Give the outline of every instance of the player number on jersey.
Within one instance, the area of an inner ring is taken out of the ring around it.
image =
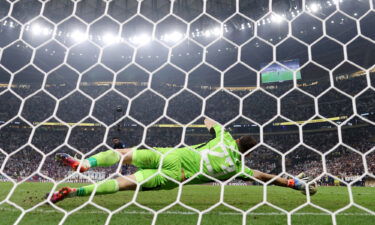
[[[225,147],[224,147],[222,152],[213,151],[209,149],[206,149],[201,152],[202,157],[204,164],[205,164],[208,171],[209,175],[218,175],[216,171],[214,171],[208,156],[210,155],[211,156],[220,158],[224,159],[223,163],[220,166],[222,171],[221,171],[218,173],[224,172],[229,173],[235,171],[235,167],[233,161],[230,156]]]

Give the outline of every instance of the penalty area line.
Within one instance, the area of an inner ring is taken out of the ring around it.
[[[196,212],[178,211],[165,211],[158,214],[163,214],[184,215],[193,215],[197,214]],[[253,216],[260,215],[275,216],[288,215],[284,213],[272,212],[266,213],[268,212],[260,212],[258,213],[249,213],[248,216],[255,215]],[[85,210],[83,211],[78,211],[72,214],[107,214],[106,212],[99,210]],[[305,212],[303,213],[293,213],[292,216],[295,215],[302,216],[306,215],[319,216],[329,216],[332,214],[324,213]],[[149,214],[149,215],[153,214],[152,212],[144,211],[137,211],[133,210],[135,211],[121,211],[114,214]],[[374,216],[374,215],[367,213],[341,213],[337,215],[340,216]],[[28,213],[58,213],[60,212],[56,210],[42,209],[36,209]],[[231,215],[235,216],[242,215],[242,213],[236,212],[213,212],[213,214],[226,215]],[[18,212],[21,211],[16,209],[10,208],[0,207],[0,212],[3,211],[14,212]],[[208,214],[210,213],[206,213],[204,214]]]

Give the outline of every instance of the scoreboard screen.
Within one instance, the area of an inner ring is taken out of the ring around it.
[[[299,60],[295,59],[296,60],[281,61],[283,62],[279,62],[284,65],[285,67],[283,67],[278,64],[273,64],[264,69],[261,73],[261,82],[264,83],[280,82],[289,80],[293,80],[293,70],[297,70],[299,67]],[[301,79],[301,75],[300,71],[296,71],[296,80]],[[286,67],[290,68],[291,70],[286,69]]]

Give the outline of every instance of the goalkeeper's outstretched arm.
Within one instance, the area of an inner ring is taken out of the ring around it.
[[[253,177],[261,181],[266,182],[273,180],[272,181],[271,183],[278,186],[287,187],[302,191],[302,193],[306,194],[306,184],[312,180],[303,173],[301,173],[295,178],[291,178],[289,179],[280,177],[276,175],[269,174],[261,172],[257,170],[253,170]],[[311,195],[315,194],[317,190],[316,185],[314,182],[313,183],[309,185],[309,192]]]
[[[253,174],[254,178],[255,178],[264,182],[267,182],[273,179],[274,179],[272,183],[278,186],[288,187],[289,185],[291,188],[294,185],[293,180],[293,179],[288,180],[288,179],[280,177],[278,177],[275,175],[264,173],[257,170],[253,170]],[[293,185],[292,184],[293,182]]]

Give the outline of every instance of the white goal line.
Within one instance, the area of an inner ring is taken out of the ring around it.
[[[160,212],[157,214],[162,214],[183,215],[190,215],[199,214],[195,212],[179,211],[166,211],[164,212]],[[292,216],[295,215],[302,216],[306,215],[321,216],[331,216],[331,214],[325,213],[306,212],[302,212],[300,213],[293,213]],[[73,214],[107,214],[106,212],[99,210],[84,210],[82,211],[78,211]],[[152,212],[144,211],[138,211],[135,210],[131,211],[121,211],[117,213],[112,214],[114,215],[117,214],[149,214],[149,215],[153,214]],[[266,213],[268,212],[259,212],[257,213],[250,213],[248,214],[249,216],[254,215],[262,215],[272,216],[288,215],[284,213],[272,212]],[[341,213],[337,215],[335,216],[375,216],[368,213]],[[236,212],[230,212],[221,211],[217,212],[212,212],[212,214],[235,216],[242,215],[242,213]],[[40,209],[36,209],[27,213],[56,213],[60,211],[56,210]],[[11,208],[0,207],[0,211],[17,212],[21,211],[16,209]],[[210,213],[206,213],[204,214],[208,214]]]

